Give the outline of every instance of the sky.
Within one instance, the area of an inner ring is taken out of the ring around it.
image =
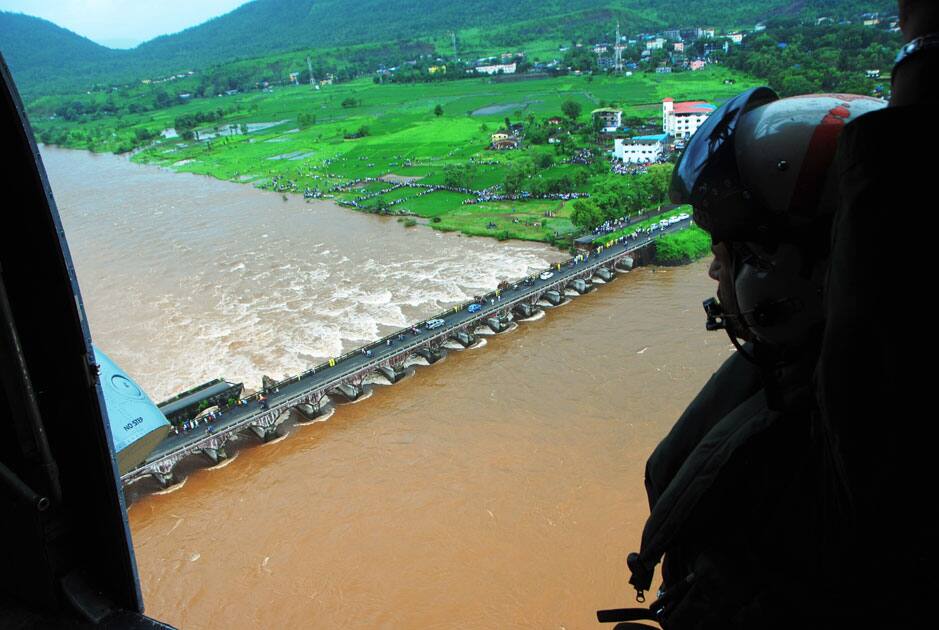
[[[160,35],[174,33],[230,11],[250,0],[0,0],[0,10],[23,13],[45,19],[105,46],[129,48]]]

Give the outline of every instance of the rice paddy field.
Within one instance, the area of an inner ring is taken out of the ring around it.
[[[570,202],[546,200],[465,204],[473,196],[444,190],[418,196],[420,188],[405,187],[387,191],[391,185],[383,181],[355,185],[358,180],[369,178],[442,185],[446,166],[472,164],[466,186],[476,191],[501,185],[512,162],[555,151],[552,146],[523,144],[522,150],[489,151],[490,135],[504,126],[505,118],[515,123],[561,116],[561,104],[569,99],[582,105],[579,122],[588,123],[591,110],[610,103],[624,109],[624,117],[641,117],[654,124],[659,120],[662,99],[721,101],[756,83],[720,66],[699,71],[665,75],[641,73],[630,76],[565,76],[545,79],[502,81],[486,78],[411,84],[378,84],[366,78],[314,90],[307,85],[200,99],[166,109],[94,122],[99,126],[110,126],[113,138],[142,129],[165,132],[157,142],[133,155],[134,161],[277,190],[317,191],[347,202],[372,194],[371,206],[392,204],[393,212],[414,215],[433,228],[505,238],[549,241],[572,232]],[[572,164],[558,157],[551,166],[533,177],[557,176],[588,168],[589,177],[582,177],[577,189],[586,193],[598,178],[610,176],[602,169]],[[176,117],[223,110],[223,119],[196,127],[197,138],[185,140],[174,133]],[[66,121],[40,121],[36,125],[67,125]],[[444,112],[438,116],[434,111],[438,104]]]

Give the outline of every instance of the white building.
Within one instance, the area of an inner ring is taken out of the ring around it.
[[[665,98],[663,102],[662,112],[663,120],[663,132],[677,139],[690,137],[717,107],[704,101],[676,102],[671,98]]]
[[[661,158],[664,152],[667,134],[657,134],[659,135],[640,136],[629,139],[615,139],[613,154],[615,158],[625,163],[643,164],[653,162]]]
[[[591,112],[591,116],[600,120],[602,128],[606,131],[608,129],[614,131],[622,126],[622,110],[607,107],[596,109]]]
[[[665,38],[659,37],[655,37],[657,38],[647,41],[646,42],[646,50],[659,50],[663,48],[666,42]]]
[[[517,64],[515,62],[508,64],[497,64],[477,66],[475,69],[476,72],[481,74],[494,75],[499,73],[506,74],[514,74],[516,71]]]

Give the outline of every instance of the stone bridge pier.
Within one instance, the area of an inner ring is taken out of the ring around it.
[[[325,410],[321,398],[313,402],[301,403],[293,408],[294,413],[299,417],[298,421],[302,423],[315,421],[318,417],[322,415]]]
[[[477,340],[476,336],[472,333],[467,331],[456,331],[450,338],[458,343],[465,348],[472,346]]]
[[[563,302],[564,298],[560,291],[556,290],[549,290],[544,293],[542,297],[549,303],[554,306],[558,306]]]
[[[443,350],[439,348],[433,348],[428,346],[419,349],[414,353],[424,358],[429,364],[433,364],[440,360],[445,354]]]
[[[406,372],[402,365],[390,365],[386,366],[380,366],[375,370],[392,384],[396,383],[406,376]]]
[[[610,269],[606,267],[600,267],[595,271],[595,275],[599,278],[605,282],[608,282],[614,278],[614,272]]]
[[[179,480],[175,475],[173,471],[177,462],[173,460],[167,462],[163,462],[155,469],[151,473],[154,479],[159,483],[161,487],[165,489],[177,484]]]
[[[519,303],[514,306],[513,310],[514,314],[520,318],[524,319],[532,317],[539,309],[534,305],[529,303]]]
[[[590,290],[590,286],[584,279],[580,278],[575,278],[569,282],[567,286],[574,290],[579,294],[585,294]]]
[[[280,424],[289,417],[289,413],[283,413],[276,416],[271,415],[261,417],[247,426],[262,442],[268,442],[280,436],[278,429]]]
[[[504,331],[508,328],[510,323],[507,318],[499,317],[490,317],[485,320],[486,325],[495,333],[499,333]]]
[[[362,393],[362,389],[360,385],[356,385],[352,383],[345,382],[337,385],[330,393],[336,393],[338,394],[350,402],[358,399]]]
[[[224,447],[226,440],[220,438],[216,438],[211,440],[200,448],[200,452],[214,464],[217,464],[229,458],[228,455]]]

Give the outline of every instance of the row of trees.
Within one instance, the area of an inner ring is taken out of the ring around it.
[[[669,164],[652,165],[646,173],[628,177],[609,178],[597,184],[593,189],[589,198],[574,201],[571,221],[575,226],[583,230],[591,230],[608,221],[639,213],[648,208],[661,205],[667,201],[673,165]]]

